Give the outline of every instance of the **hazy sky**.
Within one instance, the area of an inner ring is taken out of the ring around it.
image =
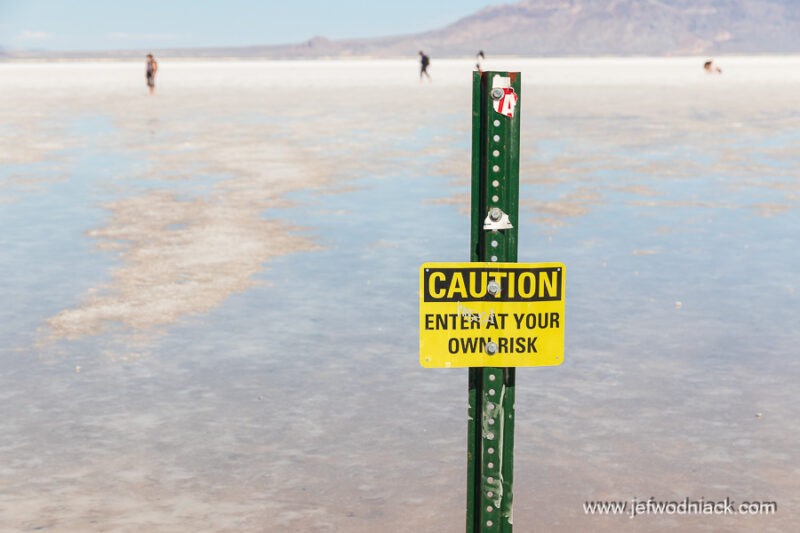
[[[515,0],[406,0],[395,1],[371,0],[26,0],[0,0],[0,47],[9,49],[85,50],[159,48],[297,43],[318,35],[331,38],[366,37],[412,33],[439,28],[488,5],[514,2]]]

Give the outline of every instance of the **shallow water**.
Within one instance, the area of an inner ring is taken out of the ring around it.
[[[418,85],[413,62],[174,64],[163,60],[158,93],[146,95],[139,65],[0,65],[2,116],[0,131],[0,290],[7,302],[1,317],[0,523],[7,530],[100,531],[461,531],[463,527],[466,468],[466,370],[422,370],[417,356],[417,269],[423,261],[463,261],[469,256],[469,63],[436,61],[431,85]],[[518,370],[514,523],[519,531],[726,530],[791,531],[800,502],[797,407],[798,228],[800,79],[779,73],[789,62],[729,58],[720,77],[706,77],[694,59],[580,62],[580,74],[564,78],[577,60],[511,61],[495,67],[523,69],[520,261],[562,261],[568,266],[566,360],[562,367]],[[584,500],[668,499],[777,500],[778,514],[770,517],[586,517]]]

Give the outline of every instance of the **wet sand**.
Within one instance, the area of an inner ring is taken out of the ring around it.
[[[3,228],[2,293],[8,301],[0,326],[3,373],[0,394],[6,415],[0,426],[0,523],[7,530],[96,531],[461,531],[465,502],[466,372],[424,370],[417,365],[417,269],[423,261],[459,261],[468,256],[470,61],[434,61],[431,84],[419,84],[414,61],[162,63],[156,96],[147,96],[142,64],[1,64],[0,195]],[[707,76],[699,58],[619,60],[498,60],[486,67],[523,70],[520,261],[563,261],[569,266],[566,363],[558,368],[518,372],[514,524],[518,530],[791,531],[800,504],[797,407],[798,221],[800,151],[798,58],[719,58],[723,76]],[[770,517],[586,517],[584,500],[668,499],[777,500],[778,515]]]

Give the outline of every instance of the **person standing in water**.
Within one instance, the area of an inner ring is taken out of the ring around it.
[[[148,54],[146,64],[146,80],[149,91],[151,95],[154,94],[155,86],[155,77],[158,69],[158,65],[152,54]]]
[[[722,70],[714,64],[713,60],[709,59],[704,64],[704,69],[707,73],[712,74],[721,74]]]
[[[428,77],[429,81],[431,81],[431,78],[427,70],[430,63],[430,59],[422,50],[419,51],[421,67],[420,74],[420,83],[423,79],[423,75]]]

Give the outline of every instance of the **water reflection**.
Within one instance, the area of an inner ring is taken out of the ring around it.
[[[2,474],[14,487],[0,495],[2,522],[14,529],[295,530],[301,531],[462,530],[464,502],[466,372],[421,370],[417,362],[417,267],[424,261],[463,261],[468,255],[468,87],[385,87],[354,102],[348,87],[306,86],[307,107],[295,111],[265,96],[273,86],[231,88],[227,93],[186,86],[169,93],[166,83],[158,99],[118,102],[118,94],[74,98],[64,113],[59,99],[13,93],[15,106],[43,109],[47,121],[6,116],[42,148],[0,169],[4,191],[15,191],[2,210],[2,287],[8,301],[0,326],[3,368]],[[568,265],[567,361],[562,367],[518,372],[515,522],[521,530],[618,530],[624,522],[583,517],[583,500],[692,497],[778,500],[783,509],[798,504],[795,395],[798,299],[797,120],[788,88],[756,102],[733,89],[714,92],[706,87],[547,87],[531,83],[524,113],[520,261],[562,261]],[[737,518],[695,519],[678,524],[688,528],[740,528]],[[787,531],[790,516],[781,513],[758,524]],[[669,520],[652,517],[647,526],[674,527]]]

